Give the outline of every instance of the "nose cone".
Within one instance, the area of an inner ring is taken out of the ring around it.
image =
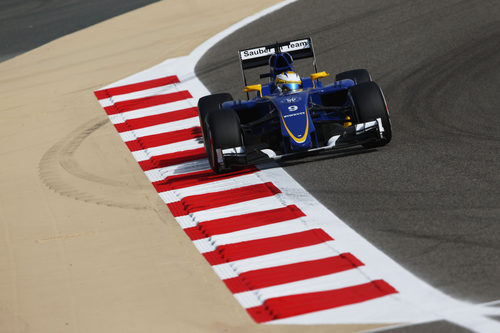
[[[297,93],[281,96],[275,98],[275,103],[280,113],[281,127],[283,136],[290,138],[290,148],[294,151],[301,151],[312,147],[312,141],[309,135],[313,126],[307,107],[308,94],[304,92]]]

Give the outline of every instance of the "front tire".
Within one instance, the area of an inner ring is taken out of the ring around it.
[[[380,140],[363,144],[364,147],[369,148],[373,148],[383,146],[389,143],[392,138],[392,131],[390,119],[387,107],[383,93],[379,86],[374,82],[367,82],[353,86],[349,90],[349,95],[357,117],[358,122],[362,123],[372,121],[380,117],[384,128],[383,136]]]
[[[353,70],[352,70],[336,74],[335,79],[337,81],[346,79],[350,79],[354,81],[356,83],[354,84],[359,84],[372,81],[372,79],[369,73],[366,69],[355,69]]]
[[[219,111],[222,103],[233,100],[231,94],[227,93],[221,93],[205,96],[199,99],[198,104],[198,111],[200,124],[204,140],[205,149],[208,155],[209,152],[208,145],[207,146],[208,139],[205,126],[206,118],[207,114],[211,112]]]
[[[238,147],[242,147],[242,140],[240,122],[239,118],[235,111],[231,109],[222,109],[209,112],[206,116],[205,125],[207,134],[206,137],[207,139],[206,146],[209,162],[212,169],[215,173],[220,173],[231,170],[231,165],[227,165],[225,161],[222,158],[222,149]]]

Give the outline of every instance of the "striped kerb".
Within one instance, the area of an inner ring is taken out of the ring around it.
[[[300,204],[285,196],[277,185],[262,176],[259,168],[252,166],[229,173],[218,175],[209,168],[199,126],[196,99],[202,96],[193,96],[188,84],[181,82],[177,74],[100,90],[94,93],[118,132],[180,225],[218,275],[255,321],[260,323],[366,302],[398,292],[383,279],[367,277],[361,270],[365,264],[355,256],[355,246],[346,253],[334,250],[335,237],[311,223],[312,219],[299,208]]]

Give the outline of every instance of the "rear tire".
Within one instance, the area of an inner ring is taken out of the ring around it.
[[[221,93],[205,96],[199,99],[198,104],[198,109],[200,125],[201,127],[204,140],[205,149],[208,155],[209,152],[207,144],[208,140],[207,140],[205,124],[207,114],[211,112],[220,110],[220,107],[222,103],[233,100],[231,94],[227,93]]]
[[[389,143],[392,137],[392,131],[390,119],[383,93],[379,86],[374,82],[367,82],[353,86],[349,90],[349,95],[353,105],[358,122],[362,123],[372,121],[380,117],[384,128],[383,136],[380,140],[363,144],[364,147],[369,148],[373,148],[383,146]]]
[[[359,84],[372,81],[371,77],[369,73],[366,69],[355,69],[353,70],[352,70],[336,74],[335,79],[337,81],[346,79],[350,79],[354,81],[356,83],[354,84]]]
[[[219,110],[213,110],[206,115],[205,125],[207,134],[206,137],[206,146],[209,162],[213,172],[219,173],[231,170],[231,165],[226,165],[224,161],[219,161],[218,156],[218,150],[229,148],[240,147],[242,146],[241,130],[239,117],[235,111],[231,109],[223,109]]]

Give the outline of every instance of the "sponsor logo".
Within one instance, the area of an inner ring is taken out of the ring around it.
[[[264,47],[260,47],[262,48],[251,49],[240,52],[241,58],[243,60],[250,59],[263,56],[274,54],[274,49],[268,49]]]
[[[299,102],[302,100],[302,97],[298,96],[294,96],[290,97],[281,98],[279,102],[282,104],[290,104],[294,103]]]
[[[241,59],[244,60],[256,58],[271,55],[275,53],[274,47],[267,48],[265,47],[261,47],[257,48],[240,51],[240,55]],[[289,52],[297,50],[307,49],[312,48],[308,39],[302,39],[304,40],[290,41],[289,45],[285,45],[281,47],[281,52]]]
[[[310,48],[310,45],[309,40],[305,39],[303,40],[293,41],[288,45],[281,47],[282,52],[288,52],[296,50],[306,49]]]
[[[288,97],[281,99],[281,103],[285,104],[286,103],[288,104],[295,103],[302,100],[302,98],[298,96],[294,96],[292,97]]]
[[[285,118],[298,116],[303,115],[305,115],[305,112],[297,112],[299,113],[290,114],[282,116]]]

